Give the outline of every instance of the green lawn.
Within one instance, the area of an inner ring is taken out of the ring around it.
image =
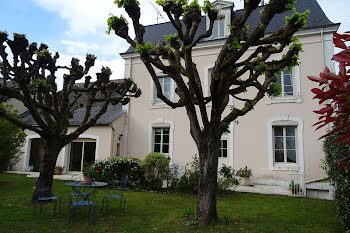
[[[52,204],[43,207],[43,213],[32,220],[33,206],[29,203],[34,180],[21,175],[0,174],[0,232],[87,232],[182,232],[274,232],[278,233],[285,232],[299,233],[304,232],[344,232],[336,217],[334,202],[303,198],[292,198],[284,196],[280,196],[239,193],[233,197],[227,198],[219,198],[218,203],[218,213],[220,218],[219,222],[208,227],[185,226],[183,214],[186,208],[196,209],[196,198],[184,195],[149,193],[151,192],[126,192],[126,210],[124,215],[119,212],[119,201],[113,208],[112,213],[107,217],[98,213],[96,226],[87,223],[86,209],[81,210],[70,226],[68,226],[68,201],[71,188],[65,185],[65,181],[54,181],[54,192],[62,197],[62,214],[52,218]],[[101,206],[104,190],[100,190],[98,194],[97,205]]]

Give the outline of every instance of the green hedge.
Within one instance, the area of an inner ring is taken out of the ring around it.
[[[95,170],[100,170],[93,178],[98,181],[104,181],[110,184],[117,185],[121,178],[128,174],[128,181],[127,186],[138,184],[144,180],[144,172],[141,166],[141,160],[137,158],[129,157],[112,157],[107,159],[103,160],[96,161],[91,167]]]
[[[337,135],[332,135],[327,137],[324,143],[324,151],[326,155],[324,163],[325,165],[324,167],[335,188],[335,197],[337,209],[337,213],[338,217],[345,227],[348,232],[350,232],[350,172],[348,168],[342,169],[338,169],[339,165],[332,164],[333,162],[347,156],[347,152],[349,151],[349,146],[341,146],[341,142],[335,143],[333,142],[337,139]]]
[[[163,182],[165,180],[167,180],[169,173],[169,159],[164,155],[160,153],[150,152],[142,162],[142,166],[145,172],[145,178],[149,187],[154,190],[158,190],[162,188]]]

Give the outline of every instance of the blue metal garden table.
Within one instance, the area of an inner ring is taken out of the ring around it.
[[[95,216],[96,205],[93,199],[94,199],[95,196],[98,189],[104,187],[108,185],[108,183],[104,182],[93,182],[89,184],[84,183],[80,181],[76,181],[78,182],[70,182],[66,183],[66,185],[71,186],[74,192],[70,194],[70,206],[69,223],[70,223],[75,211],[75,209],[80,207],[85,206],[89,207],[89,217],[90,215],[90,210],[92,207],[93,213],[93,222],[95,225],[95,220],[96,214]],[[74,198],[74,201],[71,199]],[[102,208],[99,210],[102,211]]]

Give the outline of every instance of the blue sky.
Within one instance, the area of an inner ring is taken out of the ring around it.
[[[114,71],[113,78],[121,78],[123,75],[124,63],[119,54],[127,49],[128,45],[122,40],[113,35],[106,35],[106,20],[111,12],[112,13],[119,16],[123,12],[114,5],[112,0],[1,0],[0,30],[5,30],[11,34],[14,32],[21,33],[25,33],[30,42],[35,41],[39,43],[43,42],[49,45],[51,51],[60,51],[62,64],[68,64],[72,56],[78,57],[83,60],[83,56],[87,53],[94,53],[99,59],[93,72],[97,71],[102,65],[107,65]],[[343,24],[340,29],[342,32],[350,30],[350,13],[348,10],[349,0],[339,0],[335,1],[321,0],[317,0],[329,18],[334,22],[342,22]],[[141,0],[142,17],[141,20],[145,25],[156,23],[156,13],[149,0]],[[236,7],[240,8],[242,4],[242,0],[235,0]]]

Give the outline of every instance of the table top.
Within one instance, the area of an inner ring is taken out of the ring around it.
[[[85,187],[103,187],[108,185],[108,183],[104,182],[93,182],[89,184],[85,184],[81,181],[76,181],[78,182],[69,182],[65,184],[69,186]]]

